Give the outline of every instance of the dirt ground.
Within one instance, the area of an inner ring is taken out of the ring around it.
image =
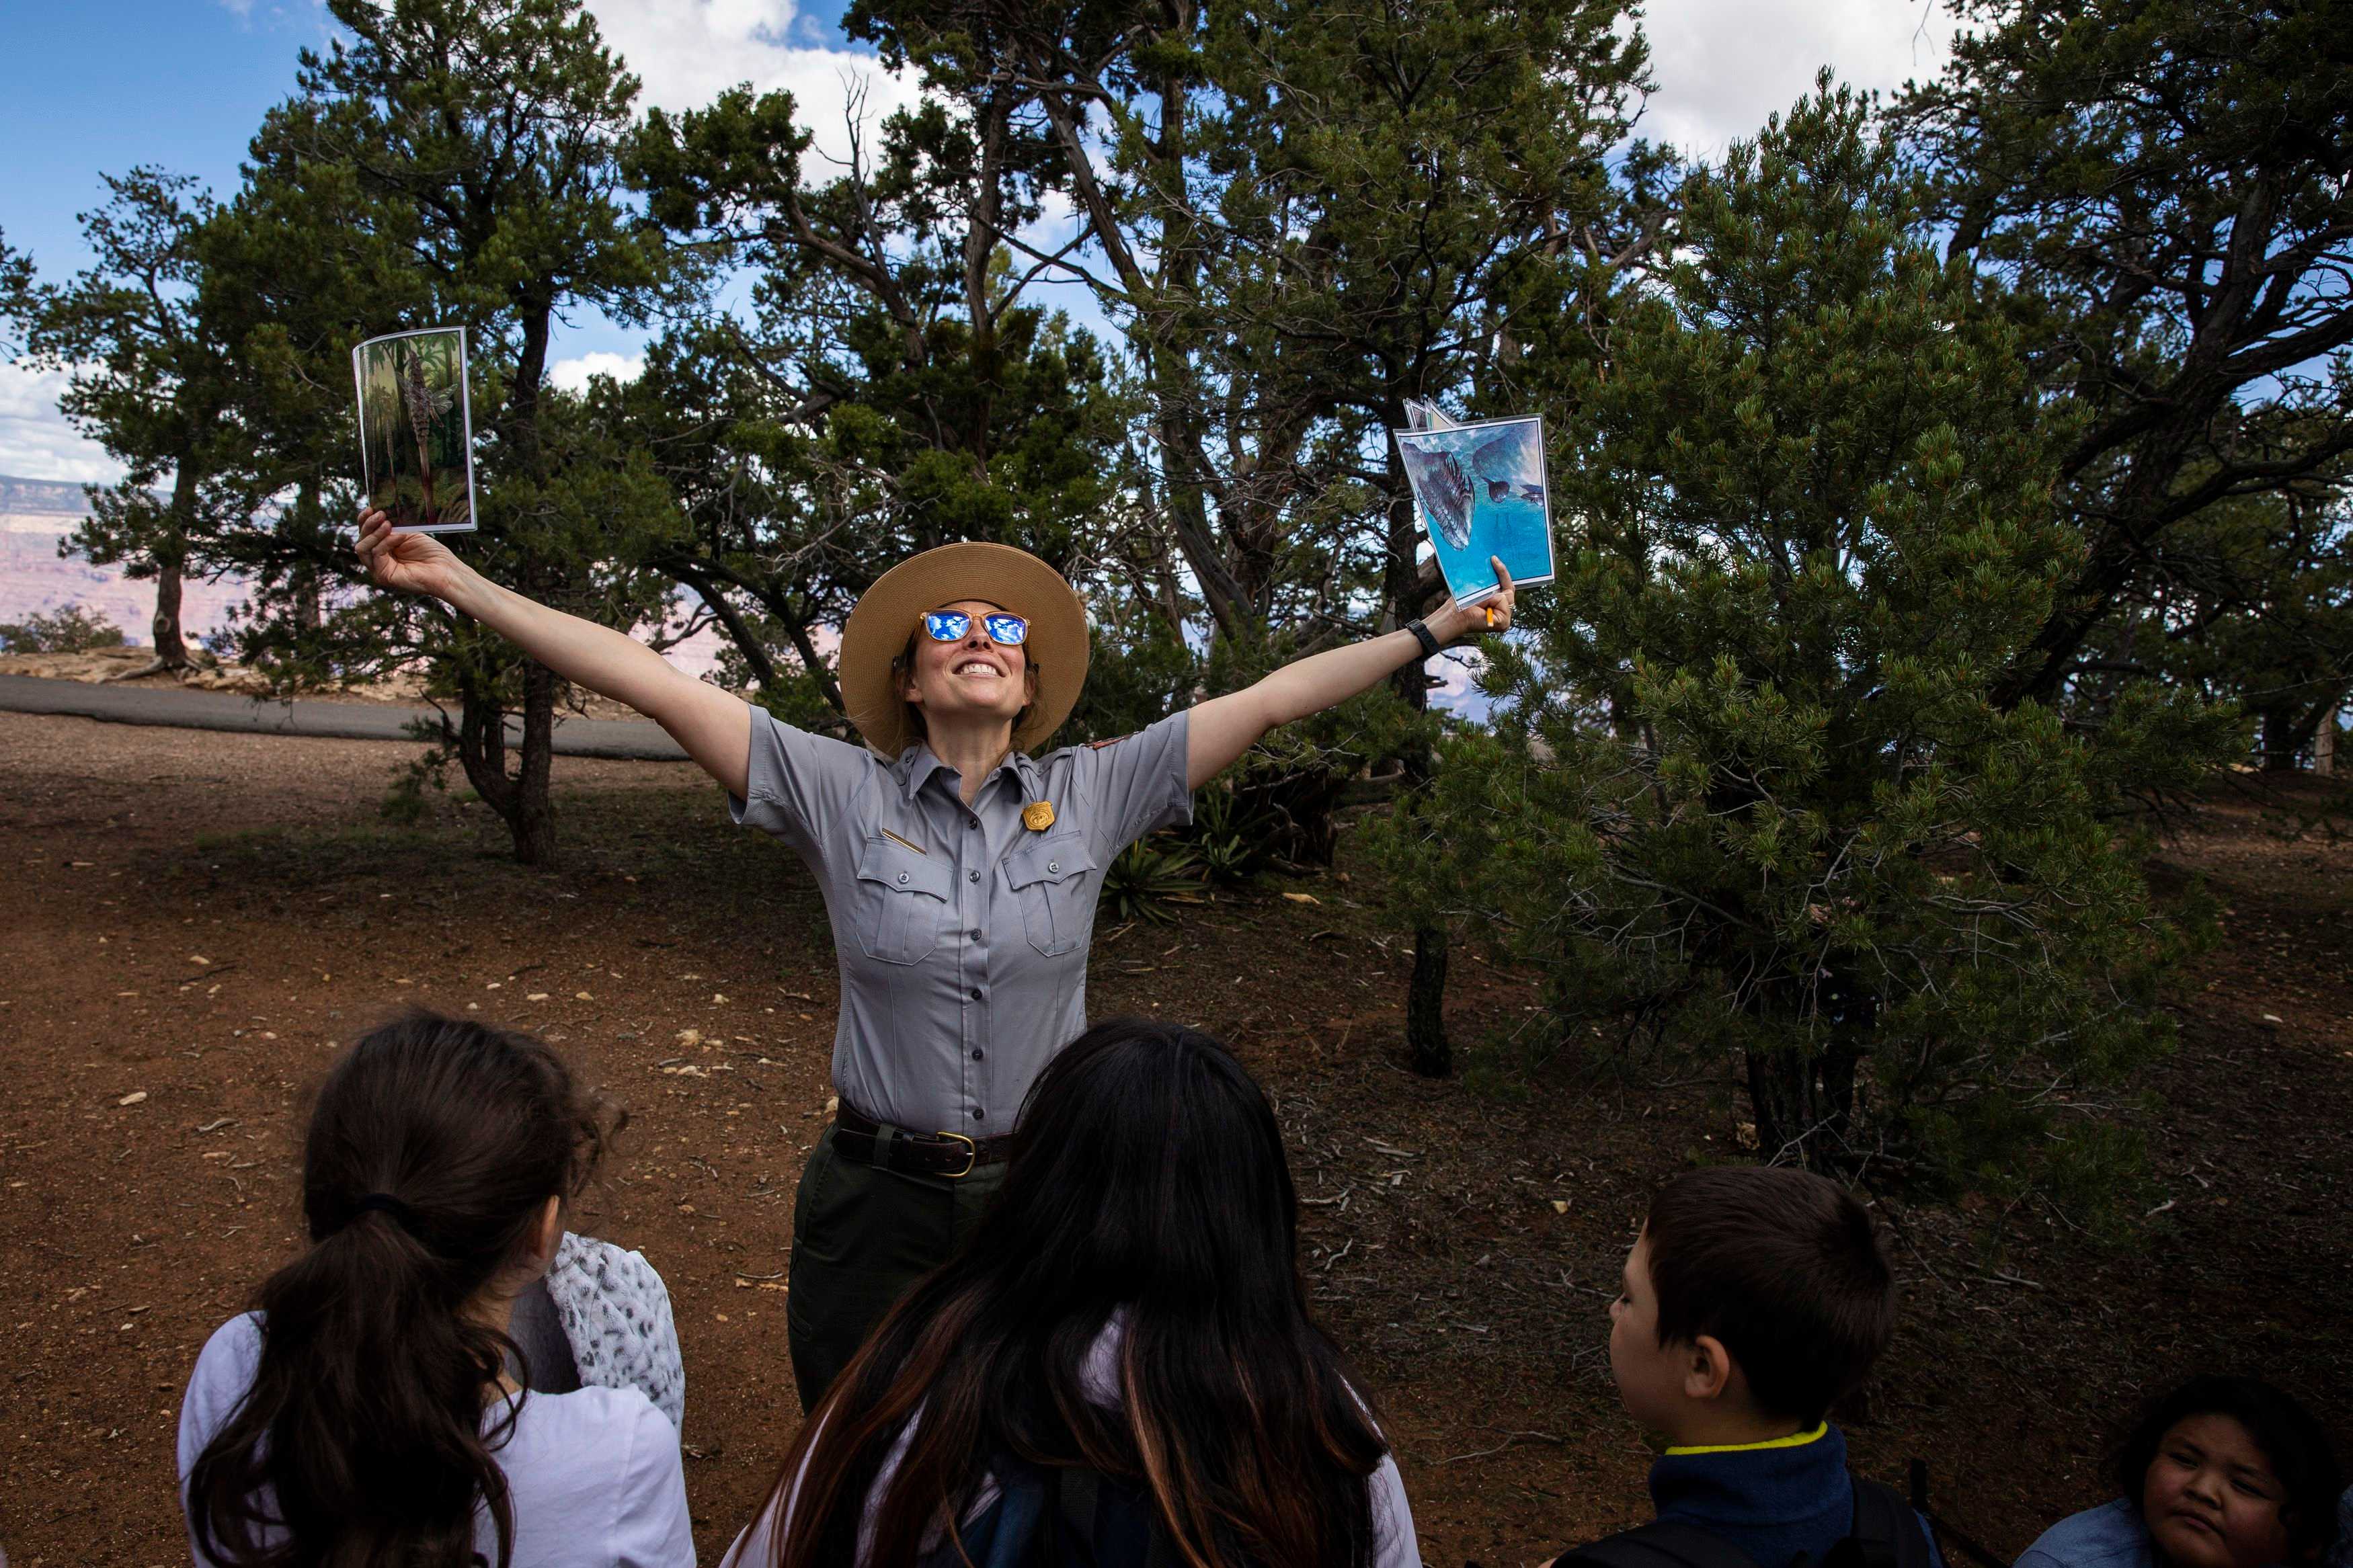
[[[0,714],[0,1272],[10,1283],[0,1364],[0,1542],[17,1566],[184,1563],[172,1450],[179,1395],[198,1345],[297,1243],[296,1157],[301,1101],[336,1044],[409,1001],[533,1026],[565,1047],[633,1115],[586,1227],[647,1252],[670,1283],[688,1363],[688,1481],[703,1561],[712,1562],[766,1488],[798,1418],[785,1348],[781,1275],[794,1182],[824,1107],[837,977],[819,899],[789,852],[728,826],[718,794],[682,765],[556,759],[566,863],[552,873],[513,867],[488,814],[447,800],[418,827],[386,827],[375,809],[407,748]],[[1738,1115],[1723,1086],[1551,1070],[1532,1079],[1417,1080],[1400,1067],[1404,958],[1367,884],[1335,876],[1201,909],[1172,926],[1105,927],[1094,948],[1090,1010],[1179,1015],[1230,1039],[1278,1099],[1307,1208],[1305,1268],[1330,1325],[1383,1404],[1430,1563],[1518,1564],[1643,1516],[1646,1447],[1614,1405],[1603,1347],[1616,1268],[1653,1183],[1727,1146]],[[2054,1219],[2017,1215],[2003,1252],[1983,1252],[1959,1216],[1915,1213],[1901,1226],[1906,1320],[1896,1347],[1846,1421],[1860,1467],[1891,1479],[1925,1457],[1941,1511],[2007,1557],[2052,1519],[2099,1499],[2094,1463],[2113,1418],[2147,1387],[2195,1367],[2254,1369],[2305,1392],[2343,1428],[2353,1351],[2342,1309],[2353,1245],[2345,1219],[2353,1151],[2353,848],[2273,837],[2242,802],[2165,851],[2170,871],[2203,874],[2230,908],[2228,942],[2175,986],[2181,1047],[2151,1079],[2152,1219],[2132,1246],[2105,1250]],[[1450,1021],[1459,1043],[1507,1036],[1535,1000],[1525,981],[1458,958]]]

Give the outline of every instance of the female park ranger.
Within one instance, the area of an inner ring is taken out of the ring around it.
[[[434,595],[500,632],[564,679],[632,707],[660,725],[728,791],[734,819],[786,839],[819,879],[835,937],[842,995],[832,1063],[839,1110],[813,1152],[797,1196],[787,1305],[790,1349],[805,1408],[812,1405],[900,1293],[950,1254],[997,1185],[1016,1111],[1050,1056],[1084,1030],[1085,961],[1103,871],[1123,848],[1154,829],[1189,819],[1191,792],[1231,763],[1270,728],[1327,709],[1464,636],[1509,626],[1514,595],[1500,561],[1501,594],[1482,605],[1292,663],[1244,690],[1208,700],[1119,742],[1034,754],[1076,703],[1089,660],[1088,626],[1080,599],[1056,571],[1026,552],[984,542],[945,545],[902,562],[863,595],[843,630],[838,669],[846,706],[867,748],[807,733],[680,669],[623,634],[543,606],[482,578],[430,535],[394,531],[380,511],[363,516],[358,548],[376,584]]]

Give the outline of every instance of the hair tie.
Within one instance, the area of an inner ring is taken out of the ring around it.
[[[353,1205],[345,1222],[346,1226],[370,1212],[378,1211],[389,1214],[400,1226],[414,1236],[417,1230],[417,1217],[415,1211],[402,1200],[391,1194],[378,1192],[365,1194]]]

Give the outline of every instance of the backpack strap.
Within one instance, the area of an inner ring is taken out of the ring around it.
[[[1854,1498],[1851,1537],[1832,1549],[1831,1559],[1846,1559],[1840,1568],[1930,1568],[1931,1560],[1925,1531],[1918,1518],[1902,1494],[1882,1483],[1856,1476],[1852,1479]]]
[[[1027,1562],[1041,1537],[1050,1537],[1055,1524],[1050,1480],[1007,1455],[1000,1454],[989,1468],[997,1488],[997,1498],[973,1519],[960,1521],[955,1532],[918,1560],[918,1568],[1015,1568]]]
[[[1723,1538],[1694,1526],[1669,1521],[1657,1521],[1562,1553],[1556,1560],[1556,1568],[1758,1568],[1746,1553]]]
[[[1048,1470],[1043,1482],[1053,1490],[1053,1529],[1048,1536],[1055,1554],[1047,1561],[1109,1565],[1098,1553],[1108,1551],[1115,1554],[1133,1548],[1139,1531],[1134,1500],[1121,1503],[1125,1492],[1115,1493],[1110,1511],[1106,1513],[1105,1479],[1100,1472],[1084,1467],[1055,1468]],[[1133,1562],[1135,1568],[1177,1568],[1165,1531],[1150,1520],[1150,1499],[1140,1499],[1145,1512],[1141,1523],[1142,1554],[1139,1560],[1115,1556],[1117,1562]]]
[[[1058,1493],[1058,1516],[1066,1538],[1085,1543],[1093,1542],[1100,1498],[1100,1476],[1091,1468],[1064,1468],[1057,1467],[1050,1472],[1050,1480]]]

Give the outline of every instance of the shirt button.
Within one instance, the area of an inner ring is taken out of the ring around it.
[[[976,1048],[972,1051],[972,1058],[976,1061],[985,1060],[985,1050]]]
[[[979,879],[980,874],[977,868],[969,869],[967,874],[969,881],[976,883]]]
[[[897,875],[897,882],[902,885],[909,883],[910,879],[909,874],[902,871]]]
[[[977,1002],[981,1000],[983,994],[980,987],[973,987],[969,994],[971,1000]]]
[[[1048,868],[1050,875],[1058,875],[1060,869],[1058,861],[1050,861]],[[905,881],[905,876],[902,872],[901,879]]]
[[[981,1109],[976,1107],[972,1110],[972,1117],[976,1121],[985,1120],[985,1111]]]
[[[983,932],[978,929],[974,929],[968,933],[970,941],[976,942],[983,940]]]

